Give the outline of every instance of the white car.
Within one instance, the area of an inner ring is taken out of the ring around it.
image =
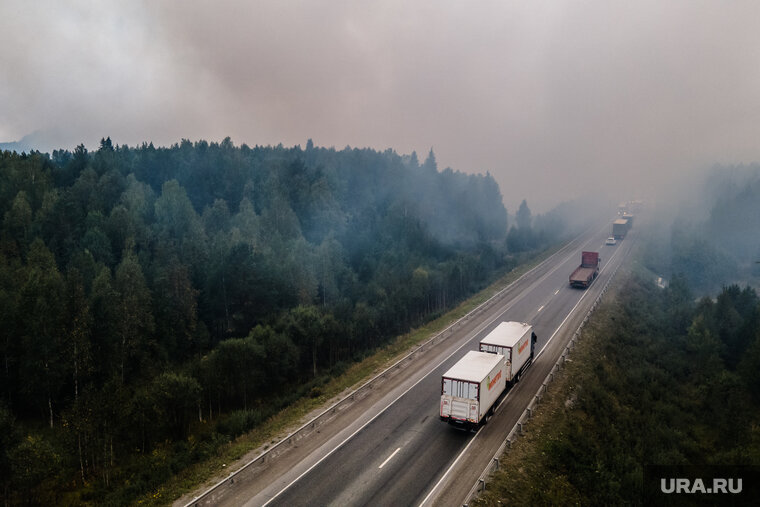
[[[613,236],[607,238],[605,244],[608,245],[614,245],[616,244],[616,240]]]

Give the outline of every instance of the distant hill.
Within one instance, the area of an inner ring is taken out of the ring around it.
[[[31,145],[24,141],[25,137],[20,141],[8,142],[4,142],[0,143],[0,151],[14,151],[19,153],[32,151],[34,149]]]
[[[14,151],[18,153],[24,152],[28,153],[35,150],[45,153],[51,152],[61,146],[56,146],[56,142],[50,140],[56,137],[49,132],[38,130],[26,135],[17,141],[7,142],[0,142],[0,151]]]

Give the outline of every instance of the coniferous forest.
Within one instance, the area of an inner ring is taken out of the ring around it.
[[[73,490],[77,502],[128,504],[186,465],[211,453],[215,447],[265,420],[272,412],[305,395],[318,379],[338,372],[394,337],[451,307],[513,265],[517,246],[507,241],[507,215],[498,185],[490,175],[468,175],[448,169],[439,172],[432,149],[425,162],[387,150],[317,148],[309,141],[305,148],[235,146],[228,138],[220,143],[183,141],[168,148],[119,146],[104,138],[98,150],[55,151],[51,154],[3,152],[0,156],[0,280],[2,384],[0,403],[0,482],[5,502],[59,503]],[[532,231],[529,208],[522,204],[521,248],[538,248],[558,239],[563,227],[557,216],[536,217],[544,230]]]

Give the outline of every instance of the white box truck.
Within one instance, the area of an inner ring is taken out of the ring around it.
[[[503,355],[475,351],[470,351],[442,376],[440,411],[440,420],[470,428],[476,427],[483,422],[506,387],[506,361]]]
[[[505,379],[508,384],[514,383],[533,360],[536,337],[530,324],[511,321],[501,323],[492,331],[480,341],[479,348],[480,352],[503,355],[506,359],[506,365]]]

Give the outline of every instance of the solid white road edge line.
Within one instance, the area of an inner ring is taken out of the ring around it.
[[[543,353],[546,348],[551,342],[557,333],[563,326],[568,318],[573,314],[577,307],[589,293],[587,289],[583,295],[562,322],[552,335],[544,346],[534,358],[534,361]],[[615,250],[610,259],[600,270],[600,277],[612,260],[617,255],[620,250]]]
[[[378,469],[382,469],[385,465],[386,464],[400,451],[401,447],[399,447],[380,465],[379,465]]]
[[[551,342],[557,333],[564,325],[566,321],[573,313],[590,291],[586,290],[583,295],[576,304],[571,310],[559,326],[551,336],[547,342],[544,346],[534,358],[534,361],[543,353],[546,348]],[[606,269],[610,262],[608,261],[600,270],[600,277],[602,272]],[[617,255],[620,250],[616,250],[611,257],[610,261]]]
[[[445,479],[465,453],[467,452],[469,448],[481,432],[484,427],[480,427],[476,433],[464,449],[460,453],[438,482],[430,492],[423,500],[419,505],[422,506],[427,503],[427,502],[440,485]]]
[[[568,318],[574,313],[576,309],[580,304],[589,292],[587,290],[583,295],[563,320],[548,340],[544,346],[535,356],[533,360],[536,361],[541,355],[554,338],[558,332],[564,325]]]

